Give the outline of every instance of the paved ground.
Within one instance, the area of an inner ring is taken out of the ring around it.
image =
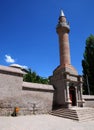
[[[11,117],[0,117],[0,130],[94,130],[94,121],[82,122],[73,121],[71,120],[58,117],[57,117],[50,115],[33,115],[31,116],[27,116]]]

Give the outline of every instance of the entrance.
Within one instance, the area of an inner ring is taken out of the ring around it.
[[[76,94],[75,87],[71,86],[69,89],[70,99],[72,103],[71,104],[72,106],[76,106]]]

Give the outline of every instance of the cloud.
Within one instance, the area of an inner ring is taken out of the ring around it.
[[[5,57],[5,61],[8,63],[14,63],[15,61],[12,57],[6,54]]]

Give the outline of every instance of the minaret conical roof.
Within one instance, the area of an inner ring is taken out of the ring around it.
[[[63,10],[61,10],[60,13],[60,17],[64,16],[63,17],[65,16]]]

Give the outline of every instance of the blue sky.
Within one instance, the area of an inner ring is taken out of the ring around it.
[[[14,64],[18,64],[30,68],[38,74],[43,77],[47,77],[51,75],[52,75],[53,70],[59,65],[59,51],[58,36],[56,33],[56,26],[58,22],[58,18],[60,13],[60,10],[63,9],[64,13],[65,14],[67,19],[70,23],[70,26],[71,30],[69,36],[70,42],[71,64],[77,69],[79,74],[82,74],[82,69],[81,62],[83,57],[83,53],[85,48],[85,44],[86,38],[91,35],[89,34],[94,34],[94,0],[41,0],[0,0],[0,65],[3,65],[8,66],[13,63]]]

